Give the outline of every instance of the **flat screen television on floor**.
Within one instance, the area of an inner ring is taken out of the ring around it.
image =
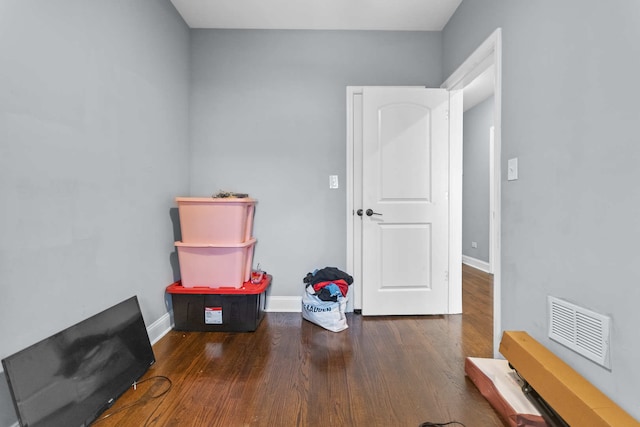
[[[51,426],[73,427],[89,425],[156,362],[137,299],[135,296],[116,305],[2,360],[5,373],[19,421],[22,427]]]

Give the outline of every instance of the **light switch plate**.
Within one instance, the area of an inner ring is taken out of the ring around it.
[[[330,175],[329,178],[330,185],[329,186],[330,189],[338,189],[339,187],[338,175]]]
[[[508,170],[507,177],[508,181],[517,180],[518,178],[518,158],[513,158],[508,160]]]

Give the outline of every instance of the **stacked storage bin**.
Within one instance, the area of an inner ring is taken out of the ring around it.
[[[248,198],[211,198],[177,197],[182,240],[174,243],[178,251],[182,287],[241,288],[244,282],[249,281],[253,259],[253,253],[256,239],[251,236],[256,200]]]
[[[182,279],[167,287],[167,292],[171,295],[175,322],[174,329],[182,331],[231,332],[254,332],[264,317],[266,302],[266,291],[271,282],[271,275],[264,274],[260,283],[251,283],[250,279],[254,248],[256,241],[251,234],[256,200],[246,198],[190,198],[180,197],[175,199],[178,205],[182,235],[182,241],[176,242]]]

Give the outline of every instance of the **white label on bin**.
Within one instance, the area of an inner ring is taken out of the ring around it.
[[[205,307],[204,310],[205,324],[222,324],[222,307]]]

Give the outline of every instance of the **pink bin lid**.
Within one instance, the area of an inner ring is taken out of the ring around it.
[[[232,197],[224,198],[202,197],[176,197],[175,199],[177,203],[248,203],[256,203],[257,201],[256,199],[248,198],[238,198]]]
[[[244,242],[236,243],[217,243],[203,242],[185,243],[181,241],[175,241],[173,245],[180,247],[184,247],[213,248],[239,248],[248,247],[252,245],[257,242],[257,238],[253,238]]]

